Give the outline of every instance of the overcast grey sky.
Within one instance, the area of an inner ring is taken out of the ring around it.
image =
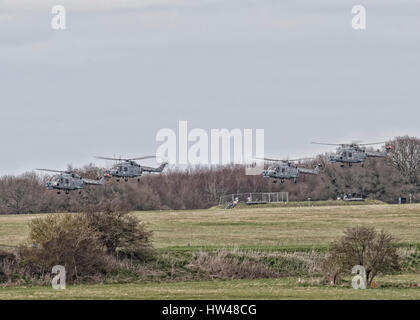
[[[156,132],[162,128],[177,129],[178,120],[187,120],[190,128],[260,128],[265,129],[265,152],[267,156],[293,157],[328,151],[328,147],[311,145],[309,141],[346,142],[351,140],[376,141],[406,134],[420,136],[420,0],[368,0],[364,1],[308,0],[170,0],[106,1],[86,0],[34,1],[0,0],[0,104],[1,112],[0,145],[1,149],[0,174],[16,174],[39,167],[62,169],[70,163],[77,167],[92,162],[105,166],[102,161],[93,159],[95,155],[141,156],[155,153],[159,143],[155,141]],[[367,9],[367,31],[356,31],[351,28],[351,7],[360,3]],[[67,31],[58,31],[51,28],[51,7],[57,3],[67,8]]]

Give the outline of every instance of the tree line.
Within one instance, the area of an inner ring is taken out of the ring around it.
[[[0,214],[14,214],[64,212],[79,212],[89,205],[105,202],[130,210],[201,209],[217,205],[221,196],[232,193],[289,191],[289,201],[318,200],[336,199],[338,195],[346,193],[360,193],[370,198],[392,203],[398,202],[398,198],[411,196],[413,202],[420,202],[420,138],[406,136],[395,138],[388,143],[393,147],[386,158],[367,158],[364,167],[358,165],[342,168],[338,165],[329,163],[325,154],[318,156],[316,160],[304,163],[309,167],[321,162],[323,169],[322,174],[316,175],[299,176],[298,183],[289,182],[275,184],[261,176],[246,176],[244,165],[235,165],[204,167],[198,166],[182,169],[170,167],[161,174],[153,174],[142,176],[139,183],[135,180],[127,182],[108,181],[103,187],[89,187],[83,190],[81,194],[73,192],[68,195],[59,195],[45,188],[46,177],[30,172],[17,176],[4,176],[0,178]],[[104,169],[91,164],[74,171],[84,177],[94,179],[103,176]]]

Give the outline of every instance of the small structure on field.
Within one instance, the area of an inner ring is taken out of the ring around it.
[[[363,201],[367,198],[366,197],[364,194],[358,193],[346,193],[348,194],[344,194],[338,197],[337,200],[352,201]]]
[[[288,203],[288,192],[273,192],[271,193],[242,193],[225,195],[220,198],[219,205],[224,205],[226,209],[231,209],[239,203],[244,203],[248,205],[260,204],[273,203]]]

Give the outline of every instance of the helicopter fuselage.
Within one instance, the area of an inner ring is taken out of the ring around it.
[[[360,163],[364,164],[364,161],[369,157],[385,157],[387,153],[383,153],[378,151],[367,151],[363,149],[355,147],[350,147],[348,148],[340,148],[337,153],[329,156],[329,161],[332,163],[337,163],[348,164],[350,165],[356,163]]]
[[[60,174],[62,175],[57,175],[53,177],[48,181],[47,180],[46,185],[47,189],[51,190],[55,189],[56,190],[60,190],[69,191],[83,189],[85,184],[84,180],[78,175],[76,174]]]
[[[344,150],[340,150],[335,154],[329,156],[329,161],[333,163],[337,163],[335,162],[342,163],[363,163],[367,157],[365,152],[353,149],[346,149]]]
[[[146,166],[142,166],[134,161],[130,160],[126,160],[126,161],[118,163],[109,170],[106,171],[104,175],[107,178],[113,177],[117,178],[117,182],[121,177],[126,181],[131,178],[138,178],[139,182],[143,173],[149,173],[153,172],[158,173],[162,172],[167,164],[166,162],[161,164],[159,167],[155,168]]]
[[[366,150],[366,146],[370,146],[375,145],[386,143],[386,142],[365,143],[361,144],[356,142],[353,142],[349,144],[340,144],[328,143],[312,142],[313,144],[330,145],[334,145],[339,146],[334,154],[330,154],[327,159],[332,163],[341,163],[341,168],[347,163],[350,167],[356,163],[361,163],[363,167],[366,158],[371,157],[382,158],[386,157],[388,152],[392,149],[392,145],[386,145],[384,151],[376,150],[378,151]]]
[[[264,178],[268,178],[272,179],[275,184],[279,179],[281,183],[288,179],[293,179],[296,184],[298,178],[302,174],[310,174],[317,175],[320,171],[319,169],[321,165],[318,164],[315,169],[310,169],[302,167],[299,167],[293,163],[284,161],[280,161],[277,165],[271,166],[266,170],[263,170],[262,174]]]
[[[106,176],[110,176],[118,178],[134,178],[139,177],[142,175],[143,171],[142,167],[136,163],[127,161],[128,162],[125,162],[119,163],[105,173]]]
[[[299,171],[297,167],[287,165],[282,165],[270,166],[267,170],[263,170],[263,174],[262,172],[264,178],[269,178],[282,180],[289,179],[297,179],[299,176]]]

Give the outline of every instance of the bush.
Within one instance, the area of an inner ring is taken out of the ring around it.
[[[11,253],[4,251],[0,250],[0,283],[8,283],[12,281],[16,273],[17,267],[17,260],[15,255]]]
[[[20,247],[18,251],[17,260],[19,264],[20,272],[32,280],[47,281],[51,275],[53,265],[63,265],[66,269],[66,277],[69,283],[85,281],[97,281],[102,279],[111,271],[124,265],[122,259],[129,257],[133,260],[144,260],[152,254],[153,250],[150,239],[152,233],[145,230],[144,225],[125,211],[109,205],[90,207],[81,214],[50,214],[45,217],[32,220],[30,224],[30,232],[27,244]],[[2,270],[0,265],[0,280],[4,281],[11,278]],[[4,259],[1,261],[9,262]]]
[[[89,208],[84,214],[84,218],[90,227],[97,233],[99,241],[106,249],[107,253],[119,258],[129,257],[132,259],[143,260],[150,256],[153,252],[150,238],[153,232],[146,231],[144,225],[138,221],[135,217],[129,215],[127,211],[116,208],[109,204],[103,205],[99,208]]]
[[[81,214],[56,214],[32,220],[30,224],[30,232],[29,241],[32,246],[22,246],[19,251],[19,255],[21,260],[21,264],[29,269],[31,276],[41,278],[50,273],[53,265],[63,265],[66,269],[66,277],[69,283],[77,282],[92,278],[100,278],[112,267],[112,260],[104,254],[103,246],[99,239],[99,235],[95,229],[91,227],[86,219]]]
[[[329,253],[323,265],[324,277],[335,284],[339,278],[340,274],[344,272],[351,272],[352,267],[356,265],[362,265],[366,271],[367,285],[369,288],[375,276],[380,272],[386,272],[395,270],[399,268],[397,249],[394,244],[395,240],[390,234],[383,231],[378,232],[374,228],[361,226],[347,229],[344,233],[344,237],[336,243],[333,243]]]

